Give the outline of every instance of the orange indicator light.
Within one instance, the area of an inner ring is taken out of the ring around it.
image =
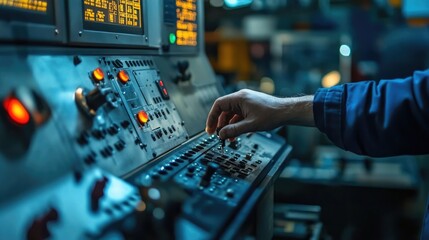
[[[140,111],[137,115],[137,119],[138,121],[141,125],[145,125],[149,120],[147,113],[144,111]]]
[[[26,108],[24,106],[18,99],[10,97],[4,100],[3,105],[9,116],[11,120],[20,125],[24,125],[30,122],[30,115]]]
[[[160,80],[159,83],[160,86],[163,87],[164,87],[164,84],[162,80]]]
[[[163,92],[165,96],[168,96],[168,93],[166,89],[164,87]]]
[[[97,81],[101,81],[104,80],[104,73],[102,69],[100,68],[96,68],[93,72],[92,74],[94,79]]]
[[[124,70],[121,70],[118,74],[118,79],[124,84],[128,82],[130,78],[129,77],[128,73]]]

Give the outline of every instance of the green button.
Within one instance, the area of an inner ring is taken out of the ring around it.
[[[170,33],[169,38],[171,44],[174,44],[176,41],[176,35],[174,33]]]

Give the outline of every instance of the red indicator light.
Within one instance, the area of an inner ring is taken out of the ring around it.
[[[142,125],[145,125],[148,121],[149,119],[147,113],[145,111],[141,111],[137,114],[137,118],[138,122]]]
[[[130,78],[129,77],[128,73],[124,70],[121,70],[118,74],[118,79],[124,84],[128,82]]]
[[[162,80],[160,80],[159,83],[160,86],[163,87],[164,87],[164,84]]]
[[[102,69],[100,68],[96,68],[93,72],[92,74],[94,79],[94,80],[99,81],[105,80],[104,79],[104,73]]]
[[[164,87],[163,92],[165,96],[168,96],[168,93],[166,89]]]
[[[24,125],[29,123],[30,119],[30,115],[26,108],[24,106],[18,99],[10,97],[4,100],[3,105],[9,116],[12,121],[20,125]]]

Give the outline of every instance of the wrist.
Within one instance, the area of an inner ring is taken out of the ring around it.
[[[287,98],[282,99],[283,101],[282,105],[280,112],[283,125],[290,125],[311,126],[315,126],[314,120],[313,109],[313,105],[314,95],[310,95],[306,96]]]

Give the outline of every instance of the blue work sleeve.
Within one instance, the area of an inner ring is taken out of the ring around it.
[[[344,84],[330,88],[321,88],[316,92],[313,104],[314,117],[316,126],[336,145],[346,150],[359,154],[377,157],[400,155],[429,154],[429,70],[415,72],[413,76],[405,79],[383,80],[377,83],[373,81]]]

